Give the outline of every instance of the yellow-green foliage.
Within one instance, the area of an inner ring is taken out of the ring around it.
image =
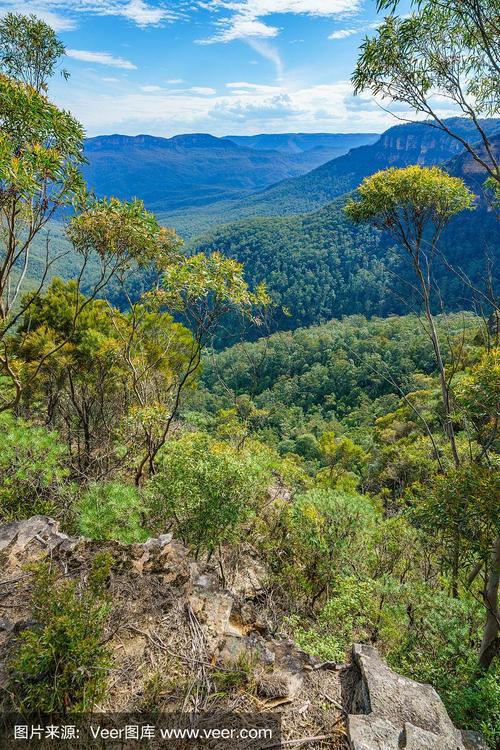
[[[441,224],[460,211],[473,208],[473,195],[460,178],[452,177],[437,167],[425,168],[415,165],[400,169],[392,168],[378,172],[364,179],[358,190],[359,198],[348,202],[345,210],[349,217],[358,222],[370,221],[388,229],[395,228],[398,222],[405,226],[413,222],[425,225],[426,221],[435,224]]]
[[[168,443],[159,461],[158,470],[149,486],[149,506],[153,528],[160,530],[171,527],[176,536],[197,549],[213,550],[219,543],[236,540],[243,526],[257,510],[269,482],[270,472],[246,452],[240,452],[229,444],[218,441],[203,433],[189,433]]]

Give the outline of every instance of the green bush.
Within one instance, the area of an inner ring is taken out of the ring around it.
[[[159,533],[171,528],[174,535],[196,549],[212,551],[221,543],[236,540],[243,524],[251,517],[268,482],[268,472],[258,458],[254,461],[243,451],[239,451],[228,444],[214,440],[204,433],[187,433],[177,440],[169,442],[159,462],[158,472],[151,481],[149,491],[149,507],[155,530]]]
[[[0,432],[2,436],[0,444],[0,520],[19,520],[38,515],[58,515],[65,510],[65,500],[68,493],[65,483],[67,472],[64,466],[65,451],[55,434],[42,427],[37,427],[6,412],[0,414]]]
[[[106,484],[96,484],[89,487],[80,500],[76,508],[78,516],[77,521],[79,532],[85,536],[98,540],[115,540],[127,543],[144,542],[149,535],[142,525],[142,520],[145,509],[138,490],[134,487],[116,482],[111,482]]]
[[[477,656],[481,641],[483,622],[483,610],[481,605],[472,595],[463,593],[461,598],[456,599],[441,591],[430,592],[423,587],[412,589],[408,594],[411,598],[411,624],[407,622],[402,639],[397,642],[387,643],[389,662],[393,668],[419,681],[432,684],[440,694],[454,723],[458,726],[481,731],[487,738],[492,748],[500,737],[500,696],[499,665],[494,663],[489,672],[483,675],[478,670]]]
[[[449,712],[455,724],[463,728],[475,729],[483,734],[491,748],[498,748],[500,740],[500,668],[497,662],[485,676],[475,678],[454,693],[450,692],[445,698]]]
[[[311,608],[321,598],[325,597],[339,574],[349,565],[349,561],[361,559],[371,532],[377,519],[376,511],[366,496],[325,489],[312,489],[296,497],[292,505],[286,507],[283,516],[280,537],[276,537],[271,554],[271,564],[278,579],[286,590],[293,591],[298,600],[305,597]]]
[[[96,558],[86,587],[78,586],[76,581],[60,577],[55,569],[45,562],[34,566],[33,615],[36,624],[23,632],[20,637],[18,646],[10,662],[8,691],[12,697],[15,710],[24,714],[81,712],[89,710],[103,695],[107,670],[110,664],[109,652],[104,643],[104,628],[109,612],[109,604],[104,594],[104,583],[109,573],[109,560],[102,554]]]

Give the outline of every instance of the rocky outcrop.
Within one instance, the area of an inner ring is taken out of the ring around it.
[[[60,531],[57,522],[47,516],[35,516],[28,520],[13,522],[0,527],[0,561],[3,569],[24,566],[31,561],[50,556],[67,564],[72,568],[76,568],[90,559],[98,552],[106,551],[111,554],[114,568],[133,571],[139,573],[152,573],[161,574],[162,580],[169,583],[187,581],[190,576],[190,567],[186,548],[172,538],[170,533],[140,544],[125,545],[118,542],[99,542],[79,537],[70,537]]]
[[[113,666],[104,703],[97,708],[111,713],[151,710],[195,712],[216,711],[258,714],[272,711],[282,717],[283,737],[298,741],[303,735],[331,738],[331,747],[341,747],[345,734],[345,721],[341,706],[339,672],[302,651],[291,641],[279,639],[272,634],[266,610],[266,573],[250,548],[241,547],[237,561],[229,556],[224,562],[225,572],[206,561],[194,561],[185,547],[167,534],[140,544],[127,545],[116,542],[99,542],[62,533],[53,519],[40,516],[0,527],[0,604],[5,605],[6,616],[0,619],[0,694],[7,681],[9,656],[21,631],[35,625],[30,605],[32,578],[25,564],[48,558],[60,569],[63,576],[70,576],[84,585],[96,553],[107,552],[111,560],[108,591],[113,608],[105,637],[111,651]],[[308,742],[308,750],[321,750],[324,742]]]
[[[393,672],[374,648],[366,645],[354,645],[353,650],[353,661],[349,680],[346,684],[345,697],[348,714],[348,730],[351,750],[483,750],[486,746],[479,734],[472,732],[461,732],[454,727],[439,696],[432,686],[419,683]]]
[[[55,520],[41,516],[0,526],[0,601],[6,608],[0,623],[0,689],[5,679],[9,652],[21,630],[32,625],[30,606],[30,577],[25,564],[49,557],[65,574],[84,580],[97,552],[108,552],[112,561],[109,589],[114,609],[108,640],[113,651],[114,673],[122,676],[111,681],[103,710],[117,712],[143,709],[147,702],[151,675],[162,685],[154,704],[160,710],[202,710],[208,706],[246,712],[279,711],[285,738],[300,744],[300,737],[318,738],[318,742],[308,741],[308,750],[327,747],[355,750],[488,750],[478,733],[457,731],[436,691],[429,685],[423,685],[393,672],[372,646],[354,645],[351,666],[323,663],[298,649],[294,642],[273,637],[261,602],[264,598],[266,573],[250,549],[242,549],[239,560],[230,560],[222,583],[220,571],[206,562],[192,561],[186,548],[167,534],[140,544],[127,545],[116,542],[98,542],[61,533]],[[242,664],[251,669],[250,689],[218,698],[216,675],[241,675]]]

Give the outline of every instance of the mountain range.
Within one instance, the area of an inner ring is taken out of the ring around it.
[[[290,159],[324,147],[326,135],[290,134],[241,137],[243,144],[199,134],[164,139],[147,136],[105,136],[86,141],[87,178],[97,193],[142,198],[166,225],[174,226],[188,241],[187,252],[218,250],[244,263],[246,275],[251,285],[265,280],[274,301],[274,326],[281,330],[310,325],[347,314],[384,315],[405,312],[408,301],[408,280],[388,238],[370,227],[354,226],[343,213],[346,198],[366,176],[386,167],[402,167],[416,163],[427,166],[439,164],[451,173],[460,176],[479,196],[485,177],[484,170],[465,153],[457,141],[428,124],[407,124],[394,126],[370,143],[364,143],[302,175],[285,179],[259,190],[254,186],[290,172]],[[454,218],[442,239],[442,247],[450,263],[478,282],[485,272],[488,255],[493,273],[498,275],[498,219],[483,197],[474,211]],[[443,266],[435,268],[438,280],[451,308],[466,307],[463,284]],[[490,119],[481,124],[500,153],[500,119]],[[69,252],[53,271],[67,278],[74,275],[74,260]],[[450,124],[464,136],[471,137],[472,129],[466,120],[455,120]],[[219,345],[228,344],[238,332],[233,321]],[[330,141],[347,149],[349,137],[340,135]],[[109,290],[112,301],[121,305],[120,292]],[[145,280],[135,279],[133,292],[139,293]],[[65,239],[55,233],[54,245],[63,248]],[[232,192],[239,197],[230,201],[226,196]],[[255,330],[247,334],[253,337],[263,333]],[[175,204],[176,210],[164,209]]]
[[[85,143],[85,155],[87,162],[83,170],[88,184],[97,196],[113,195],[121,199],[141,198],[149,209],[167,211],[187,206],[191,208],[224,200],[238,198],[282,180],[303,174],[323,163],[347,152],[354,146],[373,142],[379,137],[374,134],[290,134],[219,138],[206,134],[188,134],[165,138],[142,135],[133,137],[118,134],[87,139]]]
[[[347,219],[343,209],[349,194],[344,192],[318,210],[303,214],[245,218],[210,230],[190,243],[191,252],[210,252],[217,250],[243,263],[249,280],[253,285],[265,280],[275,304],[274,323],[279,330],[293,329],[356,313],[382,316],[407,312],[412,296],[407,267],[388,236],[368,226],[357,226]],[[485,179],[484,170],[464,151],[444,162],[443,167],[451,174],[461,177],[478,196],[475,210],[455,217],[442,235],[440,249],[447,259],[448,265],[438,258],[434,263],[434,274],[441,293],[451,308],[460,309],[470,303],[470,290],[466,290],[459,276],[450,272],[449,265],[464,272],[476,284],[481,285],[489,270],[496,281],[499,276],[498,216],[480,190]],[[384,166],[402,166],[408,163],[432,164],[449,151],[457,153],[456,147],[440,138],[429,143],[427,130],[408,126],[398,126],[382,136],[378,144],[355,149],[352,165],[346,156],[328,164],[328,175],[346,178],[345,184],[369,169],[373,172]],[[500,154],[500,134],[491,138],[492,147]],[[313,174],[324,176],[324,168],[306,176],[310,181]],[[418,142],[413,133],[422,134],[423,138]],[[337,189],[332,178],[332,191]],[[233,325],[235,339],[239,335]]]

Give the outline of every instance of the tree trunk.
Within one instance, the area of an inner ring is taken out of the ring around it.
[[[487,579],[484,594],[484,599],[486,610],[486,618],[479,658],[479,664],[482,670],[488,670],[493,660],[500,650],[499,623],[500,614],[498,596],[500,577],[500,534],[494,541],[491,557],[490,568],[487,575]]]
[[[429,326],[430,336],[434,351],[439,373],[442,400],[445,413],[445,429],[450,445],[455,466],[458,468],[460,461],[456,445],[455,436],[451,415],[449,392],[444,365],[441,352],[440,345],[430,305],[429,290],[419,264],[415,262],[415,268],[421,285],[426,318]]]
[[[452,565],[452,597],[456,599],[458,596],[458,581],[459,577],[460,557],[460,552],[459,535],[458,532],[455,536]]]

